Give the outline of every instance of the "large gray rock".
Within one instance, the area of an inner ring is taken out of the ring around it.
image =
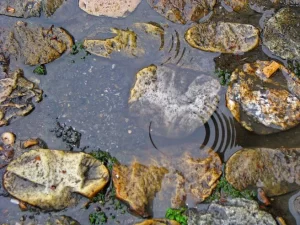
[[[150,121],[154,134],[170,137],[183,137],[188,135],[207,122],[216,109],[219,101],[219,95],[220,85],[218,81],[208,76],[203,75],[187,70],[175,70],[170,67],[150,65],[137,73],[135,82],[131,90],[129,101],[130,109],[131,114],[139,118],[141,124],[145,129],[149,128]]]
[[[263,33],[263,44],[274,54],[284,59],[296,60],[300,60],[300,38],[299,34],[300,32],[300,28],[299,24],[300,18],[299,8],[283,8],[266,22]]]
[[[230,224],[239,225],[277,225],[276,221],[273,219],[272,215],[266,212],[259,209],[259,205],[254,201],[243,199],[237,199],[228,199],[224,202],[220,203],[216,202],[211,203],[208,208],[205,212],[197,212],[194,210],[189,210],[188,223],[190,225],[208,225],[206,224],[215,225],[232,225]]]

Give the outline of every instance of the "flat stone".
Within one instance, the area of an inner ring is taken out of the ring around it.
[[[252,25],[244,24],[221,22],[215,23],[214,21],[209,23],[204,23],[195,25],[188,29],[185,35],[186,41],[193,47],[204,51],[226,53],[232,53],[236,54],[240,53],[247,52],[253,49],[258,45],[259,41],[259,30]]]
[[[263,44],[274,54],[284,59],[296,60],[300,60],[300,35],[299,37],[300,29],[299,23],[300,19],[299,8],[283,8],[266,22],[263,33]]]
[[[300,121],[300,81],[298,77],[280,64],[278,69],[268,78],[266,73],[272,62],[270,61],[257,61],[250,64],[246,64],[241,68],[237,68],[232,74],[230,80],[230,84],[227,91],[226,98],[227,106],[237,121],[240,122],[243,127],[258,134],[269,134],[290,129],[298,125]]]
[[[111,53],[116,53],[125,54],[125,55],[130,57],[137,56],[143,53],[143,50],[139,49],[137,45],[137,36],[135,32],[131,30],[127,29],[128,30],[123,30],[115,28],[110,29],[114,35],[115,33],[115,36],[111,38],[105,39],[95,39],[97,40],[86,39],[83,43],[84,48],[89,52],[92,54],[103,57],[108,58],[110,58]]]
[[[9,16],[18,17],[22,17],[26,18],[31,17],[39,17],[41,13],[42,4],[42,0],[2,0],[0,3],[0,14]]]
[[[228,199],[224,202],[220,203],[215,201],[210,204],[208,208],[205,212],[198,212],[194,210],[189,210],[188,223],[190,225],[208,225],[206,224],[215,225],[228,225],[232,224],[247,225],[251,224],[260,225],[277,225],[276,221],[273,219],[272,215],[264,211],[260,210],[257,202],[249,200],[236,198],[237,199]]]
[[[208,76],[199,74],[194,71],[176,69],[176,71],[170,67],[150,65],[137,73],[135,82],[131,90],[129,100],[129,107],[131,114],[139,119],[141,126],[148,130],[150,122],[153,134],[169,137],[183,137],[189,135],[207,122],[216,109],[219,101],[219,95],[220,85],[218,81]]]
[[[43,0],[43,10],[46,16],[49,17],[54,14],[57,9],[66,1],[64,0]]]
[[[51,27],[47,29],[40,26],[31,25],[24,22],[18,21],[11,30],[0,32],[0,38],[3,44],[2,47],[2,52],[10,55],[22,60],[25,64],[30,65],[34,65],[45,64],[53,61],[61,56],[65,51],[69,49],[73,46],[73,42],[72,38],[64,29],[51,26]]]
[[[220,177],[222,173],[222,162],[218,154],[211,150],[205,152],[201,152],[202,154],[200,158],[193,157],[186,151],[179,159],[172,159],[171,165],[167,166],[169,173],[165,177],[163,183],[163,191],[170,192],[169,190],[171,190],[170,196],[167,200],[171,199],[171,204],[172,208],[178,208],[183,207],[187,204],[186,200],[189,199],[189,204],[197,204],[202,202],[210,196],[217,184]]]
[[[81,152],[69,152],[56,150],[42,149],[37,149],[25,153],[11,162],[8,166],[3,178],[3,185],[10,195],[22,201],[46,210],[60,210],[74,204],[74,193],[78,193],[89,198],[91,198],[104,188],[109,180],[109,172],[104,165],[100,161],[89,155]]]
[[[166,168],[154,166],[153,165],[147,166],[134,162],[131,166],[127,166],[119,164],[115,164],[113,168],[112,175],[113,183],[116,190],[116,197],[125,202],[130,206],[130,210],[143,217],[148,217],[151,215],[148,209],[149,205],[155,197],[156,193],[160,191],[161,187],[163,176],[169,172]]]
[[[125,17],[130,13],[134,11],[141,1],[142,0],[128,0],[124,2],[125,1],[119,0],[79,0],[79,7],[87,13],[96,16],[105,16],[117,18],[118,17]]]
[[[41,102],[42,98],[43,91],[39,88],[37,84],[28,80],[24,77],[23,70],[18,69],[13,72],[8,72],[8,66],[2,67],[0,82],[0,126],[8,125],[11,121],[19,117],[25,116],[31,112],[34,108],[34,102]]]
[[[227,161],[226,168],[226,180],[238,190],[242,190],[248,187],[254,186],[262,188],[267,195],[268,196],[275,196],[280,195],[299,189],[300,185],[300,175],[299,171],[300,163],[300,149],[277,149],[258,148],[254,149],[244,149],[237,152]]]
[[[212,11],[216,3],[216,0],[147,0],[148,4],[156,11],[163,16],[172,22],[184,24],[190,21],[194,21],[196,22],[208,14]]]

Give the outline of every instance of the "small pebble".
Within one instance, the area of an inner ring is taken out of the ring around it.
[[[11,199],[10,202],[14,204],[17,204],[18,206],[19,202],[17,199]]]
[[[128,130],[128,134],[131,134],[133,132],[130,130]]]
[[[6,133],[3,133],[1,137],[2,141],[5,145],[11,145],[15,143],[15,135],[13,133],[9,132],[4,132]]]

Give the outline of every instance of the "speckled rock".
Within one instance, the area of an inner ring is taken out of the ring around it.
[[[79,0],[79,7],[83,10],[89,14],[96,16],[120,17],[125,17],[130,13],[134,11],[141,1],[142,0],[128,0],[124,2],[125,1],[119,0]]]
[[[259,148],[255,149],[244,149],[237,152],[227,161],[226,168],[226,180],[238,190],[242,190],[248,187],[253,186],[261,187],[268,196],[274,196],[281,195],[300,188],[300,175],[299,171],[300,165],[300,149],[276,149]]]
[[[190,21],[198,21],[203,17],[208,14],[212,11],[216,3],[216,0],[180,0],[182,1],[176,0],[147,0],[147,1],[152,8],[160,14],[172,22],[184,24]]]
[[[165,176],[163,183],[163,190],[170,196],[167,200],[171,199],[171,204],[172,208],[177,208],[185,206],[187,204],[186,200],[189,199],[189,204],[197,204],[204,201],[205,199],[209,197],[216,186],[220,177],[222,173],[222,162],[218,154],[211,150],[201,152],[201,156],[198,158],[192,157],[187,151],[178,159],[172,159],[171,164],[166,166],[170,172]]]
[[[116,197],[130,205],[130,210],[141,216],[146,218],[151,215],[148,209],[149,205],[152,201],[157,193],[161,188],[161,183],[164,176],[168,171],[166,168],[154,166],[153,165],[147,166],[135,162],[131,165],[127,166],[119,164],[113,166],[112,177],[114,186],[116,190]]]
[[[300,60],[300,35],[299,37],[300,29],[299,23],[300,19],[299,8],[283,8],[266,22],[263,33],[263,44],[274,54],[284,59]]]
[[[238,12],[244,9],[249,7],[254,10],[259,12],[263,12],[265,10],[273,8],[277,8],[276,9],[283,6],[300,6],[300,0],[283,0],[285,1],[279,0],[223,0],[224,4],[230,7],[231,7],[231,9]]]
[[[3,178],[3,184],[6,190],[14,197],[32,205],[47,210],[61,210],[75,203],[74,193],[78,193],[87,197],[91,198],[97,194],[101,190],[102,190],[109,180],[109,173],[105,166],[99,161],[90,155],[80,152],[69,152],[45,149],[37,149],[25,153],[11,162],[8,166]]]
[[[225,202],[220,203],[216,202],[211,203],[208,208],[205,212],[197,212],[194,210],[189,210],[188,223],[190,225],[208,225],[206,224],[215,225],[228,225],[232,224],[241,225],[247,225],[251,224],[260,225],[277,225],[276,221],[273,219],[272,215],[266,212],[259,209],[259,205],[254,201],[244,199],[240,199],[236,198],[237,199],[229,199]]]
[[[131,30],[124,30],[113,28],[111,30],[114,35],[115,33],[115,36],[111,38],[105,39],[92,40],[86,39],[83,43],[84,48],[89,52],[92,54],[107,58],[109,58],[112,53],[117,53],[124,54],[127,56],[132,57],[137,56],[143,54],[143,50],[138,48],[137,43],[137,37],[136,33]]]
[[[32,65],[45,64],[50,62],[60,57],[65,51],[69,49],[73,46],[73,42],[72,38],[65,30],[61,28],[57,28],[52,26],[46,29],[40,26],[31,25],[24,22],[18,21],[11,30],[7,30],[0,33],[1,47],[2,52],[4,52],[25,62],[25,64]]]
[[[43,0],[43,10],[46,16],[50,17],[51,15],[55,13],[55,11],[66,1],[64,0]]]
[[[22,17],[26,18],[31,17],[39,17],[41,14],[42,10],[44,11],[45,15],[49,17],[50,16],[66,1],[64,0],[2,0],[0,3],[0,14],[1,14],[14,17]]]
[[[0,3],[0,14],[7,15],[7,16],[22,17],[26,18],[29,17],[39,17],[41,13],[42,1],[43,0],[1,0]]]
[[[152,220],[148,220],[138,223],[134,224],[136,225],[180,225],[179,223],[173,220],[161,219],[150,219]]]
[[[22,70],[18,69],[13,72],[8,72],[8,66],[2,66],[2,71],[0,71],[0,117],[0,126],[7,125],[14,119],[18,117],[25,116],[31,112],[34,108],[33,102],[40,102],[42,99],[42,91],[36,83],[30,81],[25,78]]]
[[[183,137],[188,135],[207,122],[217,107],[219,100],[219,95],[220,85],[218,81],[208,76],[202,75],[196,72],[187,70],[174,70],[170,67],[150,65],[137,73],[135,82],[131,90],[129,100],[129,105],[131,114],[139,119],[142,127],[149,130],[149,124],[151,121],[152,132],[158,135],[170,137]]]
[[[188,29],[185,35],[186,40],[192,47],[197,48],[204,51],[216,52],[227,53],[239,53],[246,52],[251,50],[257,46],[259,42],[259,30],[252,25],[244,24],[221,22],[215,23],[214,21],[209,23],[197,24]]]
[[[246,64],[241,68],[237,68],[232,74],[226,96],[227,106],[237,121],[241,123],[244,128],[259,134],[268,134],[290,129],[291,128],[299,124],[300,120],[300,80],[296,75],[279,64],[273,74],[268,78],[265,74],[274,62],[268,61],[257,61],[250,64]]]

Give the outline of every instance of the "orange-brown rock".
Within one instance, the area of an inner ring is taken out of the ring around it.
[[[125,202],[129,204],[131,210],[137,214],[143,217],[148,217],[152,214],[147,210],[149,205],[154,198],[156,193],[161,190],[161,185],[163,177],[169,172],[166,168],[154,166],[153,165],[147,166],[135,162],[129,166],[118,164],[114,165],[112,173],[112,177],[115,189],[116,189],[116,197]]]

